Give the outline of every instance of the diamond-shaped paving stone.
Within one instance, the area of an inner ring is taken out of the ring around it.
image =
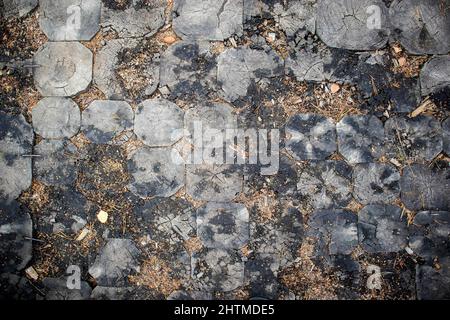
[[[39,24],[42,30],[47,36],[50,41],[59,41],[90,40],[98,31],[100,27],[101,0],[59,0],[56,6],[54,0],[39,0],[40,16]]]
[[[374,116],[345,116],[336,126],[338,141],[338,146],[340,154],[344,156],[348,162],[352,164],[359,163],[368,163],[382,156],[384,149],[384,130],[382,122]]]
[[[32,221],[28,212],[21,207],[18,202],[14,201],[7,203],[3,201],[0,201],[0,273],[20,271],[28,264],[32,257],[32,246],[31,239],[33,231],[32,226]]]
[[[3,6],[3,12],[2,12],[6,18],[12,17],[15,16],[21,17],[26,15],[36,7],[38,3],[38,0],[2,0]]]
[[[278,56],[270,47],[265,46],[263,50],[252,49],[248,47],[233,48],[225,50],[218,58],[217,69],[217,82],[221,85],[223,98],[229,102],[233,102],[239,98],[246,96],[250,86],[263,78],[269,78],[282,75],[284,66],[283,59]]]
[[[402,213],[402,209],[396,206],[373,204],[365,207],[358,213],[358,231],[360,244],[365,251],[372,253],[378,253],[397,252],[402,250],[406,247],[408,234],[406,217]]]
[[[354,249],[358,244],[357,215],[349,211],[343,210],[332,210],[323,210],[315,211],[310,217],[308,221],[309,229],[307,235],[315,241],[316,250],[318,254],[333,255],[350,255]]]
[[[442,123],[443,135],[443,149],[445,153],[449,156],[450,156],[450,118],[448,118]]]
[[[196,214],[197,230],[197,235],[206,247],[210,248],[233,249],[238,249],[244,246],[247,242],[249,238],[249,213],[244,205],[235,203],[224,203],[210,202],[198,209]]]
[[[321,40],[331,47],[353,50],[370,50],[379,49],[385,46],[388,40],[389,32],[387,20],[388,18],[388,11],[382,0],[318,0],[317,7],[317,33]]]
[[[84,134],[91,142],[99,144],[107,144],[119,136],[125,131],[132,130],[133,126],[134,113],[129,104],[123,101],[104,101],[98,100],[91,103],[82,113],[82,130]]]
[[[48,42],[38,50],[34,57],[34,63],[40,67],[34,69],[34,80],[36,87],[43,96],[72,96],[86,89],[90,83],[92,78],[92,71],[93,55],[91,51],[78,42]]]
[[[438,56],[434,57],[427,62],[421,70],[420,74],[420,78],[421,90],[422,96],[426,96],[430,94],[435,93],[442,89],[450,87],[450,56],[446,55],[444,56]],[[450,21],[450,13],[448,18]]]
[[[442,1],[426,0],[395,0],[391,5],[389,11],[393,39],[398,39],[403,46],[412,54],[446,54],[450,49],[450,14],[441,8],[450,6],[450,1],[446,0]]]
[[[176,151],[170,148],[161,148],[153,149],[146,147],[142,147],[134,153],[128,163],[128,169],[132,177],[129,187],[130,191],[143,198],[155,196],[160,197],[169,197],[177,192],[184,184],[185,166]]]
[[[152,46],[153,42],[140,41],[136,39],[114,39],[109,41],[96,54],[93,73],[94,81],[98,87],[109,99],[118,100],[128,99],[139,100],[152,94],[157,88],[160,76],[159,55],[159,48]],[[131,76],[134,81],[129,81]],[[140,62],[135,62],[137,58]]]
[[[45,300],[88,300],[91,294],[92,289],[88,283],[84,281],[80,281],[80,288],[68,288],[68,280],[65,276],[60,278],[45,278],[41,281],[44,287],[45,296]]]
[[[296,160],[323,160],[337,150],[336,137],[336,130],[335,125],[331,119],[315,114],[299,114],[292,117],[288,122],[285,129],[286,133],[286,149]]]
[[[76,103],[72,100],[67,98],[53,97],[49,97],[41,100],[32,110],[32,119],[34,131],[45,139],[55,139],[70,138],[78,133],[81,125],[81,115],[80,110]]]
[[[33,165],[35,177],[40,181],[50,186],[56,185],[59,186],[70,185],[74,183],[77,177],[77,163],[79,156],[76,146],[67,140],[43,140],[34,147],[34,154],[39,155],[35,159]]]
[[[400,174],[393,165],[380,163],[369,163],[367,164],[360,164],[355,166],[353,174],[354,186],[354,196],[356,200],[363,204],[386,203],[390,203],[398,197],[400,193]]]
[[[400,183],[401,189],[401,199],[407,208],[414,211],[427,210],[450,210],[450,199],[447,194],[450,194],[450,168],[432,169],[425,165],[413,164],[414,165],[409,165],[404,168]]]
[[[105,286],[125,286],[128,282],[128,276],[135,272],[139,272],[139,258],[140,252],[137,248],[132,240],[114,238],[116,239],[109,239],[96,258],[94,263],[90,266],[88,272],[96,281],[98,285]]]
[[[238,166],[230,165],[186,165],[186,191],[193,199],[201,201],[215,201],[220,202],[233,200],[242,190],[243,186],[243,176],[241,170]]]
[[[228,38],[234,34],[241,35],[243,31],[243,0],[175,0],[173,9],[174,13],[173,24],[174,31],[183,39],[200,40],[222,41]]]
[[[153,99],[151,100],[147,100],[141,103],[136,110],[134,126],[134,131],[139,139],[140,139],[147,145],[153,147],[169,146],[172,145],[183,137],[184,133],[184,112],[176,104],[164,99]]]
[[[416,277],[417,299],[422,300],[446,300],[450,299],[450,258],[447,257],[439,261],[439,266],[427,264],[423,265],[416,265]]]
[[[155,34],[164,24],[165,18],[164,14],[167,4],[166,0],[155,0],[144,2],[140,0],[114,1],[103,1],[101,19],[101,25],[105,31],[108,30],[112,30],[116,32],[120,38],[136,38],[145,36],[149,37]]]
[[[215,55],[211,52],[212,48],[211,43],[202,41],[198,42],[186,41],[181,41],[172,45],[161,55],[160,74],[160,89],[167,86],[172,96],[179,97],[186,95],[206,96],[211,91],[215,89],[217,71]]]
[[[204,288],[207,290],[213,290],[225,292],[235,289],[244,284],[244,263],[241,256],[234,250],[212,249],[208,249],[198,253],[194,253],[192,257],[192,267],[193,265],[192,276],[194,281],[202,283]]]
[[[34,135],[31,127],[22,115],[13,116],[0,111],[0,200],[11,200],[16,198],[31,185],[32,175],[32,159],[26,156],[32,154],[32,148]]]
[[[385,135],[389,145],[386,149],[388,156],[400,159],[407,159],[413,162],[417,162],[421,160],[432,161],[442,150],[443,142],[441,125],[437,120],[430,116],[420,116],[413,118],[404,118],[394,117],[387,120],[385,124]]]
[[[411,229],[411,233],[409,239],[409,246],[412,251],[422,257],[432,261],[439,258],[450,255],[450,212],[444,211],[421,211],[416,214]]]
[[[324,162],[311,162],[301,173],[297,185],[300,196],[306,198],[309,204],[315,209],[340,208],[345,208],[352,201],[352,168],[343,161],[326,161]]]

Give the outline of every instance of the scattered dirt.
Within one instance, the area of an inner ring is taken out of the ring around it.
[[[395,74],[400,74],[407,78],[411,78],[419,76],[420,71],[424,64],[428,61],[429,57],[427,56],[418,56],[408,55],[398,42],[391,45],[392,63],[392,72]]]
[[[79,94],[72,99],[77,103],[77,105],[80,107],[81,111],[85,110],[90,104],[92,102],[96,100],[107,100],[107,99],[104,93],[94,85],[91,84],[87,91],[85,91]]]

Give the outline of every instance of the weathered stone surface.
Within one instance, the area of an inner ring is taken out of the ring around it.
[[[3,14],[6,18],[15,16],[22,17],[26,15],[36,7],[38,3],[38,0],[2,0],[3,4]]]
[[[442,150],[443,142],[441,125],[437,120],[430,116],[420,116],[413,118],[406,118],[394,117],[387,120],[385,124],[385,134],[388,144],[386,149],[388,157],[393,157],[398,159],[409,160],[413,162],[418,162],[422,160],[429,161],[433,160]]]
[[[111,29],[118,33],[120,38],[126,38],[149,37],[155,34],[164,24],[165,19],[164,14],[167,3],[163,0],[156,0],[144,3],[139,0],[127,0],[119,3],[115,1],[103,1],[101,20],[101,25],[106,31]]]
[[[89,268],[89,273],[96,281],[98,285],[105,286],[125,286],[128,282],[128,276],[135,272],[139,272],[139,258],[140,252],[136,247],[133,241],[126,239],[109,239],[105,246],[101,250],[94,263]]]
[[[409,113],[413,111],[420,104],[421,98],[419,80],[412,78],[402,79],[399,88],[391,88],[390,93],[390,101],[392,105],[394,112],[403,113]]]
[[[338,255],[350,255],[358,244],[357,215],[349,211],[341,210],[320,210],[314,212],[308,220],[309,229],[307,235],[312,238],[315,243],[316,252],[327,256]]]
[[[94,82],[98,87],[109,99],[116,100],[140,100],[154,93],[158,86],[160,74],[160,68],[159,64],[160,60],[159,48],[155,46],[153,42],[144,40],[133,39],[114,39],[109,41],[97,52],[93,72]]]
[[[449,156],[450,156],[450,118],[448,118],[442,123],[443,135],[443,149],[445,153]]]
[[[25,190],[31,185],[32,175],[32,161],[30,157],[23,157],[32,153],[32,148],[34,135],[31,127],[22,115],[17,116],[13,116],[0,111],[0,197],[0,201],[5,200],[11,200],[15,199]]]
[[[57,41],[90,40],[98,31],[100,27],[101,0],[59,0],[56,6],[53,0],[42,0],[39,2],[40,16],[39,24],[42,30],[47,36],[50,41]]]
[[[70,185],[74,183],[77,177],[77,163],[79,156],[76,146],[67,140],[43,140],[34,147],[34,154],[39,155],[39,157],[35,158],[33,165],[35,177],[40,181],[49,186],[59,186]]]
[[[36,294],[35,289],[27,278],[11,273],[2,273],[0,276],[0,298],[2,301],[11,300],[31,300],[35,299]]]
[[[448,89],[450,86],[450,56],[446,55],[444,56],[437,56],[432,58],[425,64],[421,70],[420,77],[421,90],[422,96],[426,96],[430,94],[435,93],[447,87]],[[450,27],[450,14],[449,17],[449,25]],[[450,51],[450,45],[449,48]]]
[[[391,5],[389,10],[392,33],[393,38],[397,40],[412,54],[446,54],[450,49],[450,15],[447,10],[442,10],[442,6],[447,8],[450,4],[450,1],[446,0],[442,1],[426,0],[395,0]]]
[[[344,208],[352,201],[352,168],[343,161],[326,161],[324,162],[313,162],[301,172],[297,185],[300,196],[305,198],[311,206],[315,209]]]
[[[258,254],[246,261],[245,266],[245,274],[250,286],[250,298],[275,299],[279,298],[278,294],[281,286],[277,280],[279,269],[279,263],[276,255],[270,254]]]
[[[316,23],[316,0],[294,0],[287,3],[280,1],[274,4],[273,14],[276,22],[278,23],[281,29],[285,32],[288,37],[294,37],[299,30],[306,29],[312,33],[315,33]]]
[[[244,284],[244,264],[241,257],[234,250],[212,249],[208,249],[198,253],[194,253],[192,257],[192,277],[202,284],[202,287],[207,290],[215,290],[225,292],[235,289]]]
[[[380,253],[397,252],[403,250],[407,245],[407,240],[408,234],[406,217],[402,215],[402,209],[396,206],[373,204],[365,207],[358,213],[358,229],[359,241],[363,249],[368,252],[373,253],[379,252]]]
[[[176,291],[172,293],[167,297],[167,300],[174,300],[178,301],[183,300],[213,300],[213,296],[210,292],[198,291]]]
[[[176,104],[164,99],[153,99],[151,100],[147,100],[141,103],[136,110],[134,127],[134,131],[139,139],[140,139],[147,145],[153,147],[171,146],[172,145],[183,137],[184,133],[184,112]]]
[[[87,282],[83,281],[80,282],[81,288],[79,289],[69,289],[67,285],[67,279],[63,277],[61,278],[44,278],[41,283],[44,285],[46,294],[45,296],[45,300],[88,300],[91,294],[92,289]]]
[[[292,52],[286,60],[285,64],[285,68],[288,74],[294,75],[298,81],[312,81],[319,82],[327,80],[331,77],[330,73],[325,71],[325,68],[331,64],[332,56],[329,50],[326,49],[319,52],[313,52],[302,50],[297,50]]]
[[[284,66],[283,59],[278,56],[270,47],[266,46],[262,50],[254,49],[247,47],[234,48],[226,50],[218,56],[217,69],[217,81],[221,86],[222,90],[221,94],[225,100],[232,102],[246,95],[250,86],[264,78],[269,78],[282,75]]]
[[[14,272],[22,270],[32,258],[32,246],[31,239],[33,231],[32,226],[32,221],[28,212],[21,207],[18,202],[14,201],[7,203],[3,201],[0,201],[0,274],[7,272]]]
[[[388,19],[388,11],[382,0],[336,0],[330,1],[322,0],[318,0],[317,7],[317,33],[321,39],[330,47],[340,48],[352,50],[372,50],[379,49],[385,46],[389,38]]]
[[[249,214],[245,206],[241,204],[231,203],[224,203],[210,202],[198,209],[196,214],[197,230],[197,234],[200,239],[207,248],[234,249],[238,249],[242,247],[248,242],[249,236]]]
[[[450,200],[448,196],[450,193],[450,168],[432,169],[425,165],[414,164],[404,168],[401,180],[400,179],[401,195],[402,201],[408,209],[416,211],[425,210],[450,210]]]
[[[417,295],[417,299],[422,300],[446,300],[450,299],[450,259],[448,257],[439,261],[439,269],[432,265],[417,265],[416,270],[416,279]]]
[[[212,201],[223,202],[232,200],[242,191],[243,183],[243,176],[241,170],[238,166],[230,165],[186,165],[186,191],[193,199],[203,201]]]
[[[334,152],[337,150],[336,137],[336,130],[335,125],[331,119],[315,114],[299,114],[292,117],[288,122],[285,129],[286,135],[286,149],[296,160],[324,160]]]
[[[92,71],[93,55],[91,51],[78,42],[46,42],[36,53],[33,59],[35,64],[40,66],[34,69],[34,80],[36,87],[43,96],[72,96],[86,89],[92,80]]]
[[[129,187],[130,191],[139,196],[144,198],[153,196],[162,197],[168,197],[176,193],[184,184],[185,165],[179,155],[174,149],[168,148],[164,148],[152,149],[147,147],[143,147],[132,154],[128,164],[128,169],[132,177]]]
[[[409,246],[412,251],[422,257],[431,261],[439,260],[441,258],[450,255],[450,213],[446,211],[421,211],[415,215],[409,238]]]
[[[384,130],[382,122],[374,116],[345,116],[336,126],[339,152],[345,157],[348,162],[352,164],[372,162],[383,155],[384,149]]]
[[[398,197],[400,193],[400,174],[393,165],[380,163],[369,163],[367,164],[360,164],[354,167],[353,177],[354,183],[354,192],[353,194],[357,201],[363,204],[390,203]]]
[[[209,42],[201,41],[197,42],[193,41],[180,41],[171,46],[161,55],[160,74],[160,88],[167,87],[169,89],[171,96],[178,97],[191,96],[202,97],[207,96],[210,92],[215,91],[217,70],[216,65],[216,59],[212,52],[212,46]]]
[[[132,109],[129,104],[123,101],[107,101],[95,100],[82,113],[82,120],[81,124],[83,133],[91,142],[99,144],[107,144],[121,135],[125,131],[133,130],[133,124],[134,114]]]
[[[183,39],[198,40],[211,40],[222,41],[228,38],[234,34],[241,35],[243,30],[243,0],[175,0],[173,9],[174,13],[173,24],[174,31]]]
[[[34,130],[35,132],[44,138],[49,139],[55,139],[70,138],[78,133],[81,123],[81,115],[80,110],[76,103],[70,99],[57,97],[47,97],[38,102],[38,103],[32,110],[32,118]]]

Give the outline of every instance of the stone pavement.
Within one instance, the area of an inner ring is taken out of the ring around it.
[[[22,76],[31,80],[0,94],[0,297],[23,299],[450,299],[450,118],[450,0],[288,0],[174,0],[167,1],[71,0],[57,1],[4,0],[0,2],[5,23],[24,24],[33,16],[47,41],[26,57],[0,45],[0,58],[28,60],[33,74],[5,65],[0,80]],[[280,129],[280,139],[249,135],[248,146],[241,149],[228,136],[223,144],[217,137],[235,129]],[[267,175],[261,174],[268,165],[262,145],[280,149],[276,170]],[[38,99],[21,109],[22,91],[32,90]],[[254,163],[244,162],[255,144],[259,145]],[[222,161],[231,153],[232,163]]]

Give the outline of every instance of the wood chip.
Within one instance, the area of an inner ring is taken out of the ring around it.
[[[39,277],[39,276],[35,269],[31,266],[29,267],[25,270],[26,275],[31,279],[35,281],[37,281]]]
[[[82,241],[89,233],[90,232],[88,228],[86,228],[82,229],[82,230],[76,239],[76,241]]]
[[[340,85],[333,83],[335,84],[332,84],[330,89],[333,94],[338,92],[340,89]]]
[[[399,67],[400,66],[404,66],[406,63],[406,58],[402,57],[401,56],[398,60]]]
[[[164,43],[169,44],[169,45],[174,43],[175,41],[176,43],[176,38],[173,36],[169,36],[171,35],[164,37],[163,40]]]
[[[395,45],[394,44],[393,49],[395,53],[399,53],[402,52],[402,48],[399,46]]]
[[[98,220],[102,223],[103,223],[103,224],[107,222],[108,217],[108,213],[106,211],[100,210],[98,214],[97,215]]]
[[[413,118],[418,116],[427,110],[428,110],[428,108],[433,106],[433,102],[427,99],[417,108],[410,114],[410,117]]]
[[[397,160],[397,159],[394,158],[390,159],[390,162],[397,167],[402,167],[401,163]]]

